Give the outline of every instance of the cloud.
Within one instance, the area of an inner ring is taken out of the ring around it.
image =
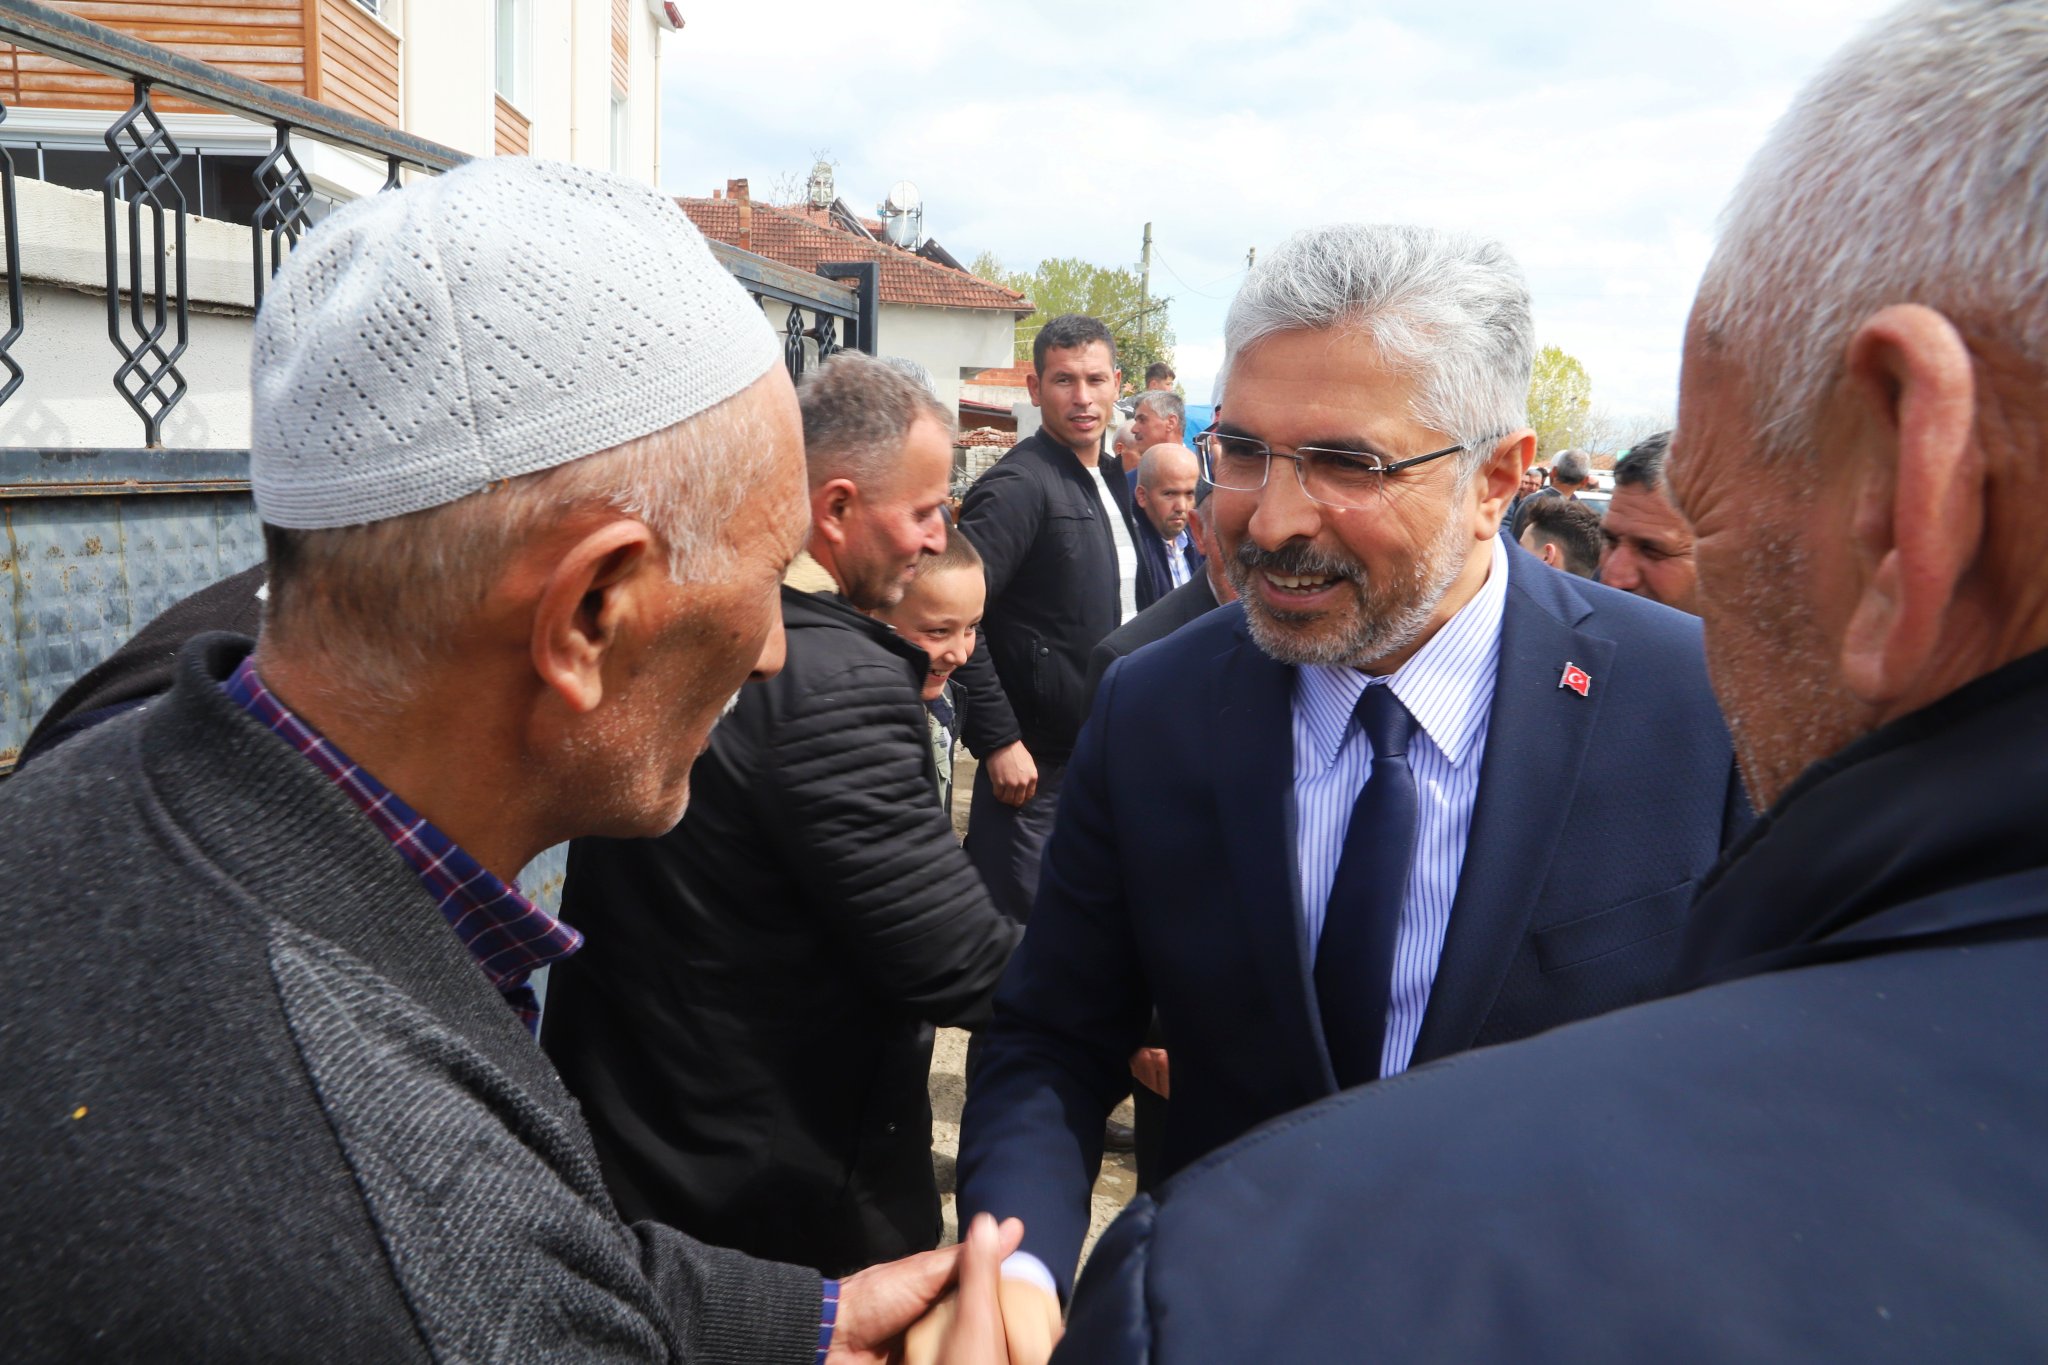
[[[1578,354],[1594,378],[1597,401],[1624,414],[1673,408],[1680,329],[1720,209],[1748,157],[1801,80],[1881,6],[1876,0],[1727,0],[1713,7],[1682,0],[1564,0],[1544,7],[1395,0],[1369,7],[1286,0],[1252,9],[1219,0],[1105,5],[1062,0],[999,11],[962,5],[898,6],[883,23],[847,25],[839,8],[795,0],[774,9],[712,5],[664,50],[664,182],[700,195],[730,175],[749,175],[759,192],[829,148],[848,202],[869,205],[900,177],[917,181],[928,205],[927,228],[964,260],[988,249],[1016,268],[1056,255],[1135,264],[1145,222],[1154,224],[1154,292],[1171,296],[1182,378],[1196,402],[1209,396],[1197,376],[1220,351],[1221,321],[1250,247],[1270,248],[1302,226],[1344,219],[1418,221],[1485,232],[1505,240],[1530,275],[1540,338]]]

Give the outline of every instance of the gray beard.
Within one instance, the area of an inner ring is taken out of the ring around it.
[[[1402,566],[1395,576],[1375,586],[1362,563],[1302,548],[1261,552],[1247,539],[1225,563],[1225,572],[1245,605],[1246,618],[1254,642],[1273,659],[1292,666],[1315,665],[1361,668],[1405,650],[1418,640],[1465,563],[1455,512],[1447,512],[1443,525],[1423,554]],[[1336,574],[1350,581],[1361,597],[1361,611],[1348,630],[1307,636],[1288,627],[1316,621],[1317,614],[1274,611],[1261,600],[1252,582],[1253,574],[1268,568],[1295,575]]]

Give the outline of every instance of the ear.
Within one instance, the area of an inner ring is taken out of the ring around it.
[[[836,551],[844,547],[847,540],[849,520],[858,503],[859,495],[856,485],[848,479],[841,478],[828,481],[811,491],[811,537]]]
[[[1035,369],[1026,374],[1027,393],[1033,406],[1042,408],[1040,378]]]
[[[666,583],[666,567],[660,545],[650,528],[636,520],[622,519],[609,522],[578,541],[560,557],[545,579],[535,609],[531,641],[531,659],[541,681],[579,715],[595,710],[603,698],[605,663],[619,642],[621,629],[646,608],[642,598],[657,578]]]
[[[1199,507],[1190,507],[1188,514],[1188,527],[1190,539],[1200,553],[1206,558],[1213,557],[1215,552],[1209,529]]]
[[[1853,519],[1850,529],[1859,591],[1844,633],[1841,662],[1844,683],[1857,698],[1884,714],[1915,695],[1916,685],[1942,663],[1944,632],[1964,578],[1977,558],[1985,523],[1985,474],[1975,435],[1974,371],[1967,345],[1944,315],[1920,305],[1898,305],[1883,309],[1864,322],[1848,345],[1840,394],[1838,458],[1849,460]]]
[[[1484,539],[1496,534],[1505,509],[1518,493],[1522,473],[1534,458],[1536,437],[1533,431],[1525,429],[1499,438],[1472,476],[1477,498],[1472,529],[1475,539]]]

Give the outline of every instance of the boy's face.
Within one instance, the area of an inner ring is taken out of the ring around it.
[[[908,641],[925,649],[931,660],[920,695],[927,701],[938,698],[948,677],[972,655],[984,607],[985,589],[982,573],[971,569],[926,570],[920,572],[898,605],[875,612]]]

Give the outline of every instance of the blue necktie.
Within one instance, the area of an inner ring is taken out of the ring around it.
[[[1415,780],[1407,755],[1417,722],[1387,685],[1371,685],[1362,693],[1354,713],[1374,752],[1368,778],[1355,803],[1328,902],[1314,967],[1316,993],[1328,1049],[1339,1085],[1346,1088],[1378,1079],[1398,927],[1416,836],[1418,807]]]

